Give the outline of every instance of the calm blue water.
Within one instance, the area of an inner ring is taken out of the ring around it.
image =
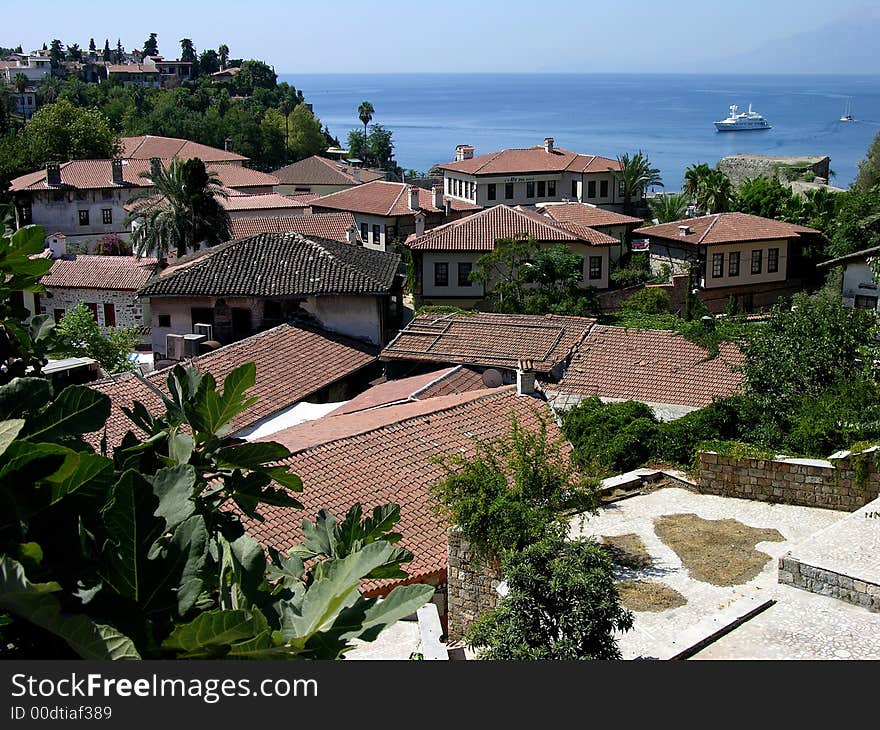
[[[830,155],[835,184],[849,186],[874,136],[880,131],[880,77],[529,74],[363,74],[281,74],[279,78],[301,88],[317,114],[344,145],[350,129],[358,127],[357,106],[365,99],[375,106],[374,121],[393,129],[397,162],[404,167],[427,171],[433,164],[452,160],[455,144],[473,144],[479,154],[500,149],[540,144],[546,136],[554,136],[557,146],[575,151],[612,157],[642,149],[661,170],[667,189],[679,189],[685,167],[698,161],[712,164],[725,155],[739,153]],[[729,104],[738,103],[742,109],[750,103],[772,123],[773,130],[735,133],[716,133],[712,123],[727,116]],[[850,96],[857,123],[837,122]]]

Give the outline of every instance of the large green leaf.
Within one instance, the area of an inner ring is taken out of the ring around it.
[[[358,625],[347,626],[344,614],[334,626],[334,630],[341,631],[343,640],[357,638],[371,642],[388,626],[414,613],[431,599],[435,590],[431,585],[414,584],[395,588],[383,599],[373,601],[365,611]]]
[[[74,473],[79,460],[79,454],[60,445],[45,443],[32,443],[16,439],[8,447],[3,456],[5,463],[0,470],[0,483],[4,483],[15,489],[17,495],[24,495],[22,488],[33,489],[34,484],[50,477],[65,479]]]
[[[256,398],[245,398],[245,392],[255,384],[256,374],[256,367],[254,363],[246,363],[231,371],[225,378],[222,395],[214,388],[200,388],[199,394],[202,396],[196,408],[197,422],[193,424],[202,440],[215,435],[221,435],[229,430],[229,425],[233,418],[243,412],[256,402]]]
[[[273,481],[286,488],[296,492],[301,492],[303,488],[303,484],[301,478],[297,475],[291,472],[285,466],[276,466],[263,470]]]
[[[152,479],[153,491],[158,500],[158,505],[155,514],[163,518],[166,524],[165,531],[171,531],[179,524],[191,516],[195,511],[195,504],[193,500],[194,490],[197,476],[194,467],[187,465],[180,465],[173,467],[160,469]]]
[[[165,612],[176,611],[176,615],[183,616],[193,607],[204,588],[204,578],[203,571],[209,557],[208,548],[209,533],[202,515],[193,515],[176,527],[170,540],[161,540],[153,546],[150,557],[154,564],[148,565],[151,584],[143,601],[144,609],[151,612]]]
[[[46,479],[51,487],[51,500],[53,504],[69,494],[87,485],[91,494],[100,495],[112,482],[114,474],[113,463],[110,459],[97,454],[86,452],[71,453],[74,460],[74,468],[72,472],[54,474]]]
[[[104,426],[110,414],[110,400],[108,396],[86,386],[68,386],[45,411],[28,423],[23,436],[31,441],[50,441],[72,437],[98,430]]]
[[[205,612],[189,623],[178,626],[162,644],[164,649],[182,652],[190,656],[208,656],[224,652],[226,647],[234,642],[252,638],[263,630],[265,619],[258,611],[217,609]]]
[[[15,378],[7,384],[0,387],[0,419],[19,417],[25,413],[36,411],[51,400],[51,384],[45,378],[26,377],[24,378]]]
[[[0,421],[0,456],[4,453],[9,446],[15,439],[23,427],[25,423],[24,419],[11,419],[9,420]]]
[[[137,601],[141,594],[141,576],[152,545],[164,527],[164,521],[154,516],[157,500],[154,495],[150,484],[137,472],[130,470],[123,473],[113,488],[111,498],[101,512],[104,528],[108,537],[102,548],[101,575],[118,593]]]
[[[252,442],[222,448],[217,451],[217,461],[219,465],[227,467],[236,467],[244,469],[252,469],[260,467],[266,464],[277,462],[291,455],[289,450],[282,445],[274,442]]]
[[[110,660],[119,659],[140,659],[139,655],[132,641],[112,626],[94,623],[85,615],[66,615],[61,612],[60,605],[52,593],[61,590],[57,583],[34,584],[29,581],[21,564],[5,555],[0,555],[0,607],[64,639],[82,659]]]

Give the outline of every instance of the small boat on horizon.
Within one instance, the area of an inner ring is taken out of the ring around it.
[[[736,104],[729,106],[730,112],[729,117],[723,120],[714,122],[717,131],[722,132],[764,130],[772,128],[768,121],[760,114],[752,110],[752,106],[750,103],[747,112],[738,112],[739,108]]]
[[[852,122],[856,121],[852,113],[852,99],[848,98],[846,103],[845,110],[844,114],[840,117],[839,121],[844,122]]]

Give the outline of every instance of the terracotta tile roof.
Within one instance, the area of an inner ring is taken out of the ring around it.
[[[571,350],[580,344],[596,320],[589,318],[548,315],[516,315],[476,313],[470,315],[452,314],[423,314],[414,318],[380,354],[385,360],[428,361],[440,363],[461,363],[515,369],[519,359],[531,359],[536,372],[548,373],[567,358]]]
[[[483,389],[487,387],[480,374],[467,370],[459,365],[405,378],[386,381],[370,388],[327,415],[336,416],[400,404],[407,401],[418,401],[442,395],[448,395]],[[462,369],[472,377],[457,377]]]
[[[434,576],[445,577],[447,562],[446,528],[430,495],[430,487],[446,475],[442,467],[434,461],[436,457],[454,454],[466,457],[474,455],[476,442],[500,438],[509,428],[512,414],[527,429],[537,429],[541,418],[550,415],[542,401],[515,395],[508,387],[386,408],[368,414],[382,414],[383,420],[367,428],[362,422],[365,414],[321,418],[334,426],[310,441],[308,449],[295,454],[287,463],[302,479],[305,487],[298,497],[305,509],[260,508],[265,522],[247,521],[246,530],[261,542],[285,551],[302,539],[301,524],[305,516],[313,520],[320,509],[326,509],[341,518],[354,503],[361,503],[366,514],[380,504],[395,503],[400,506],[401,519],[396,528],[403,536],[400,544],[414,553],[413,561],[405,567],[412,581]],[[286,435],[295,428],[273,434],[272,439],[298,448],[299,441]],[[551,438],[563,438],[553,421],[548,419]],[[382,582],[366,583],[364,590],[379,588]]]
[[[60,164],[62,184],[57,187],[47,186],[45,169],[26,174],[13,180],[10,188],[12,192],[42,190],[125,188],[150,188],[153,184],[147,179],[140,177],[141,173],[150,173],[151,161],[140,159],[127,159],[123,161],[123,185],[117,185],[112,182],[112,160],[75,160]],[[222,163],[210,163],[206,165],[208,171],[216,172],[223,186],[232,188],[253,187],[274,187],[277,183],[277,178],[267,174],[237,165]],[[167,166],[170,160],[163,160],[163,165]]]
[[[397,281],[401,256],[320,238],[306,238],[297,233],[262,233],[248,238],[229,241],[183,257],[144,286],[140,294],[147,297],[240,296],[275,297],[279,296],[366,295],[380,295],[388,293]]]
[[[319,237],[348,244],[348,232],[355,224],[353,214],[346,212],[313,214],[237,219],[230,221],[230,227],[233,238],[241,238],[262,233],[274,233],[295,232],[307,237]],[[360,236],[355,228],[355,236],[359,243]]]
[[[696,407],[706,406],[716,398],[727,397],[740,391],[743,376],[735,370],[745,362],[743,352],[734,343],[722,343],[717,357],[710,359],[707,350],[670,331],[632,329],[596,325],[578,349],[561,381],[553,388],[561,393]]]
[[[155,272],[156,259],[150,258],[138,258],[131,256],[88,255],[71,255],[54,261],[48,273],[40,281],[46,288],[74,288],[120,290],[136,291],[142,287]]]
[[[145,64],[134,63],[130,64],[112,64],[106,65],[107,74],[159,74],[155,64]]]
[[[289,407],[331,384],[375,362],[376,350],[368,345],[337,335],[285,324],[192,359],[192,363],[203,373],[211,373],[220,384],[231,370],[247,362],[255,362],[257,370],[256,384],[249,394],[259,398],[258,402],[233,421],[234,430],[241,430]],[[120,408],[129,407],[135,399],[141,402],[154,414],[162,410],[160,399],[134,374],[126,374],[92,384],[95,389],[107,394],[111,398],[112,408],[107,425],[107,441],[110,448],[117,446],[127,430],[136,430]],[[164,390],[169,368],[146,375],[148,381]],[[91,434],[95,441],[100,440],[101,433]]]
[[[715,214],[636,229],[633,233],[653,238],[672,239],[695,245],[710,245],[765,240],[796,238],[803,234],[816,234],[820,232],[810,228],[743,213],[736,212]],[[681,236],[680,226],[688,226],[689,232],[685,236]]]
[[[619,244],[618,240],[597,231],[581,226],[575,229],[556,222],[536,212],[500,204],[466,217],[431,229],[418,236],[413,234],[406,241],[407,247],[417,250],[450,250],[493,251],[497,239],[517,237],[523,235],[532,237],[538,241],[555,243],[578,242],[593,245],[606,245]]]
[[[539,210],[547,216],[558,222],[576,223],[588,227],[597,228],[611,226],[643,224],[642,219],[613,212],[584,203],[575,203],[548,204],[541,206]]]
[[[175,157],[186,159],[197,157],[206,162],[244,162],[250,159],[242,155],[191,141],[185,139],[150,135],[122,137],[121,141],[123,150],[122,157],[134,159],[147,159],[157,157],[163,159],[170,159]]]
[[[547,152],[543,145],[522,149],[508,149],[477,156],[470,159],[437,165],[441,169],[475,175],[489,175],[551,172],[598,173],[621,170],[618,160],[592,155],[584,155],[559,148],[555,148],[552,152]]]
[[[226,198],[220,197],[219,202],[227,211],[235,212],[282,209],[300,209],[309,208],[313,200],[317,198],[317,195],[288,196],[276,193],[263,193],[261,194],[231,194]]]
[[[313,204],[313,208],[325,208],[369,214],[385,217],[406,216],[413,215],[417,212],[409,208],[409,184],[381,181],[374,181],[323,196]],[[418,187],[419,210],[428,213],[439,213],[444,211],[432,205],[432,192]],[[458,211],[474,211],[481,210],[480,206],[449,198],[452,209]]]
[[[315,155],[272,171],[274,175],[285,185],[356,185],[377,180],[383,180],[385,176],[383,172],[360,168],[359,179],[355,178],[355,168],[347,164]]]

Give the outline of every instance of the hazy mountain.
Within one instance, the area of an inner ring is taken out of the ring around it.
[[[868,16],[851,17],[834,22],[814,31],[801,33],[766,43],[756,48],[722,59],[716,58],[708,62],[714,70],[735,73],[822,73],[845,74],[880,74],[880,55],[877,51],[877,44],[880,39],[880,16],[872,14]]]

